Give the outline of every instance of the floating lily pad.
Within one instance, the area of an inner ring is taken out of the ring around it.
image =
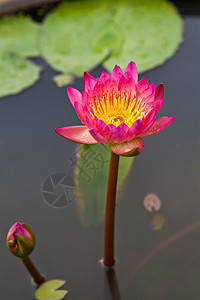
[[[91,48],[96,52],[102,52],[104,48],[105,49],[109,49],[107,50],[114,55],[120,55],[121,50],[122,50],[124,39],[123,32],[122,32],[120,27],[113,23],[114,24],[110,24],[110,26],[105,27],[96,34],[91,41]]]
[[[0,53],[4,52],[8,52],[18,54],[23,57],[34,57],[39,55],[38,41],[38,37],[39,29],[40,28],[39,24],[31,20],[30,16],[18,15],[13,16],[5,16],[0,19]]]
[[[112,55],[104,62],[104,66],[111,72],[114,66],[117,64],[123,69],[125,68],[129,61],[133,60],[137,65],[139,72],[143,72],[153,68],[163,63],[174,54],[182,40],[183,24],[181,17],[174,6],[170,2],[163,0],[151,0],[153,1],[145,0],[122,0],[120,1],[116,1],[116,12],[113,16],[113,21],[120,26],[125,36],[124,43],[121,53],[118,55]]]
[[[87,227],[93,225],[98,225],[104,216],[105,210],[106,199],[107,185],[108,175],[110,156],[110,148],[106,145],[96,144],[94,145],[81,145],[78,151],[78,158],[75,171],[78,194],[77,203],[83,225]],[[134,158],[120,157],[119,171],[118,182],[118,191],[130,171]]]
[[[52,67],[60,71],[81,76],[86,69],[88,71],[103,61],[105,67],[111,72],[115,64],[119,65],[123,68],[132,60],[136,62],[139,72],[143,72],[161,64],[174,54],[182,40],[183,24],[181,17],[175,8],[170,2],[163,0],[142,0],[121,0],[109,2],[107,1],[93,1],[89,0],[85,1],[76,0],[62,3],[53,11],[48,14],[42,27],[42,32],[40,38],[42,54]]]
[[[62,72],[75,74],[81,76],[85,70],[89,70],[98,65],[107,57],[110,52],[110,47],[99,47],[97,42],[91,48],[91,44],[98,33],[100,33],[110,22],[112,13],[105,1],[79,1],[65,2],[61,3],[55,10],[47,15],[43,24],[40,37],[40,42],[42,54],[51,66],[55,69]],[[98,51],[92,50],[96,45]]]
[[[67,290],[56,290],[65,284],[67,282],[63,280],[50,280],[41,285],[37,290],[35,294],[36,299],[41,300],[58,300],[63,299],[68,292]]]
[[[16,94],[20,92],[26,88],[34,84],[39,78],[41,68],[35,65],[29,61],[14,54],[0,54],[0,97],[6,96],[7,95]]]

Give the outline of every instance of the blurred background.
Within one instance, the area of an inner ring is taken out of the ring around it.
[[[17,221],[27,223],[36,235],[36,247],[31,258],[47,279],[63,279],[67,282],[64,288],[70,291],[65,299],[120,300],[142,299],[153,300],[199,300],[200,290],[200,203],[199,194],[200,160],[199,156],[200,146],[199,130],[200,92],[199,82],[200,78],[200,1],[168,1],[162,0],[146,1],[92,1],[86,0],[62,1],[12,1],[0,0],[0,153],[1,157],[0,178],[0,299],[34,299],[35,288],[21,262],[7,251],[5,240],[8,230]],[[165,89],[164,102],[158,117],[175,115],[176,119],[167,129],[158,134],[144,139],[145,148],[142,154],[134,159],[124,158],[120,160],[120,173],[116,213],[116,267],[109,271],[101,266],[99,261],[103,258],[104,217],[105,200],[109,155],[108,149],[102,146],[84,147],[61,138],[53,131],[57,127],[81,124],[66,94],[66,89],[69,85],[83,91],[83,72],[87,70],[95,77],[99,77],[103,70],[110,72],[117,63],[123,70],[130,60],[136,61],[139,72],[139,79],[146,77],[149,83],[164,84]]]

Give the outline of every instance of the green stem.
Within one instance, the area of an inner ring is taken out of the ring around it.
[[[109,170],[108,182],[107,191],[106,208],[105,221],[105,226],[104,247],[104,264],[109,267],[113,265],[114,263],[114,235],[115,213],[116,197],[117,185],[118,172],[119,162],[119,158],[120,156],[116,154],[111,151],[110,163]]]
[[[31,261],[29,257],[24,257],[26,258],[22,258],[22,260],[25,266],[32,277],[34,281],[36,284],[40,284],[44,282],[45,280],[45,278],[40,274]]]

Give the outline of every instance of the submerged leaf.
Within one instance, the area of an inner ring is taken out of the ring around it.
[[[63,280],[49,280],[51,281],[47,281],[38,288],[35,294],[36,299],[41,300],[59,300],[64,298],[64,296],[69,292],[66,290],[56,290],[65,284],[67,282]]]
[[[39,78],[41,68],[40,67],[35,65],[31,62],[14,54],[0,54],[0,97],[7,96],[7,95],[16,94],[20,92],[26,88],[34,84]]]
[[[14,53],[19,55],[23,57],[34,57],[39,55],[38,39],[39,29],[40,28],[39,24],[33,21],[29,16],[25,16],[20,14],[21,15],[5,16],[0,19],[0,53],[5,52]]]
[[[104,215],[105,210],[106,196],[108,175],[110,156],[110,150],[108,145],[94,144],[96,145],[81,145],[78,151],[78,158],[76,164],[75,174],[78,193],[77,203],[80,214],[81,220],[84,226],[98,225],[102,219]],[[121,187],[131,168],[134,158],[129,158],[121,157],[119,166],[118,189]]]

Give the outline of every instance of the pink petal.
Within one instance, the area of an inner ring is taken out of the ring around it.
[[[120,143],[126,140],[127,133],[129,129],[129,127],[125,124],[123,123],[118,126],[114,126],[114,128],[112,128],[107,136],[108,136],[109,141],[116,143]]]
[[[89,99],[93,99],[95,94],[98,99],[100,95],[100,98],[103,94],[104,90],[104,84],[106,84],[101,81],[99,80],[101,79],[97,79],[97,81],[93,91],[89,91],[88,96]],[[107,83],[107,80],[106,81]]]
[[[144,119],[139,119],[135,121],[129,129],[127,135],[127,139],[128,141],[136,137],[139,132],[141,129],[144,123]]]
[[[116,92],[117,94],[118,90],[118,85],[115,79],[114,81],[112,78],[110,78],[104,82],[103,87],[103,93],[109,93]]]
[[[138,134],[137,136],[139,136],[137,137],[143,136],[144,132],[145,133],[152,127],[156,120],[156,117],[154,116],[152,116],[152,118],[141,130]]]
[[[136,89],[139,94],[140,94],[149,87],[149,84],[146,78],[144,78],[140,80],[136,85]]]
[[[91,128],[95,129],[96,129],[96,128],[93,123],[93,120],[89,113],[87,113],[87,108],[84,108],[85,112],[86,112],[85,116],[86,122],[87,127],[90,129],[93,129]]]
[[[71,87],[68,87],[67,89],[67,93],[72,105],[74,106],[74,103],[77,102],[82,103],[82,97],[81,93],[77,90]]]
[[[155,83],[151,83],[153,84],[149,84],[151,85],[149,86],[153,94],[155,95],[156,88],[155,87]]]
[[[151,135],[155,134],[160,131],[167,127],[170,123],[172,123],[175,118],[175,116],[169,117],[163,116],[165,117],[159,118],[161,119],[156,120],[152,127],[145,133],[140,135],[140,137],[148,136]]]
[[[99,118],[94,117],[94,125],[97,129],[100,134],[108,140],[112,139],[113,138],[118,138],[119,132],[116,128],[118,128],[115,125],[111,124],[106,125],[103,121],[98,119]],[[124,123],[123,127],[125,125],[123,133],[124,139],[127,140],[126,135],[127,135],[128,125],[127,127]],[[122,125],[119,130],[121,131],[122,127]],[[125,128],[126,126],[126,130]]]
[[[124,72],[129,72],[132,76],[135,82],[135,84],[138,80],[138,73],[137,68],[135,63],[131,61],[127,66]]]
[[[87,105],[88,99],[88,93],[84,91],[82,93],[82,102],[83,106]]]
[[[78,103],[80,102],[75,102],[74,105],[75,110],[79,118],[82,122],[84,125],[86,122],[85,117],[83,109],[82,104]]]
[[[142,135],[144,134],[142,133],[146,133],[152,126],[155,123],[156,119],[155,114],[155,110],[153,109],[151,109],[148,113],[144,119],[144,123],[143,126],[140,131],[137,135],[138,137]]]
[[[119,91],[125,91],[123,92],[130,91],[131,91],[131,97],[135,92],[135,88],[136,90],[134,79],[132,77],[126,78],[123,76],[122,75],[119,81],[118,88]]]
[[[108,139],[109,139],[109,136],[110,132],[116,128],[113,124],[109,124],[105,126],[102,131],[101,134]]]
[[[145,91],[140,92],[142,98],[146,99],[147,103],[148,102],[154,101],[155,95],[155,85],[151,85],[144,90]]]
[[[156,88],[155,96],[155,100],[162,99],[164,95],[164,86],[165,85],[161,84]]]
[[[83,109],[84,107],[85,114],[88,113],[90,115],[91,110],[92,112],[92,107],[94,106],[94,102],[95,92],[91,90],[89,90],[88,93],[84,91],[82,93],[82,97]],[[87,112],[86,112],[85,110],[87,110]]]
[[[86,91],[86,92],[91,89],[93,89],[96,83],[96,79],[91,75],[87,72],[84,72],[84,91]]]
[[[151,109],[147,114],[145,118],[144,119],[144,124],[142,129],[146,127],[148,123],[149,124],[155,116],[155,109]]]
[[[155,109],[155,115],[157,115],[159,111],[162,106],[163,102],[163,99],[158,99],[160,100],[156,100],[153,104],[153,109]]]
[[[100,78],[101,81],[104,82],[108,79],[110,78],[110,76],[107,72],[103,71],[102,72]]]
[[[76,142],[82,144],[96,144],[97,142],[90,134],[87,126],[68,126],[70,127],[56,128],[55,130],[58,134],[71,141]]]
[[[118,82],[119,78],[119,75],[122,74],[123,74],[123,73],[120,67],[116,65],[115,66],[112,72],[111,76],[112,78],[117,80]]]
[[[144,143],[143,139],[139,138],[135,138],[131,140],[126,142],[120,143],[110,143],[109,146],[111,150],[112,151],[117,154],[119,155],[128,156],[135,156],[141,153],[144,147]]]
[[[107,139],[100,134],[94,129],[90,129],[89,131],[90,133],[97,142],[100,143],[104,144],[109,142]]]
[[[104,136],[106,136],[104,134],[104,130],[107,125],[101,120],[99,119],[95,116],[94,119],[94,125],[98,130],[98,132]]]
[[[155,123],[156,119],[156,111],[155,109],[151,109],[148,113],[144,119],[144,123],[143,126],[140,131],[137,135],[138,137],[142,135],[148,131],[152,126]]]

